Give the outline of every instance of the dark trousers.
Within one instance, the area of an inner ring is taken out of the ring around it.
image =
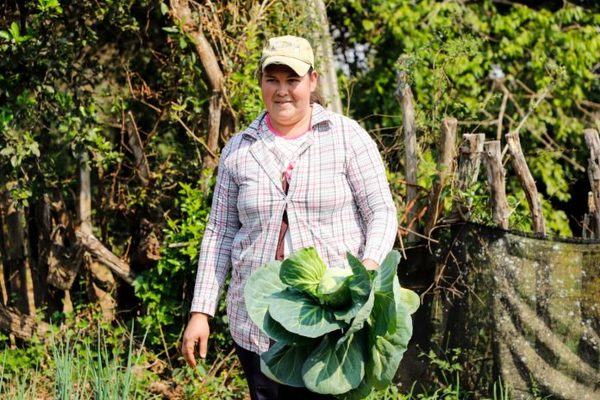
[[[273,381],[263,374],[260,368],[260,355],[242,348],[235,343],[236,352],[240,361],[248,383],[250,394],[252,400],[334,400],[335,397],[328,395],[323,395],[311,392],[305,388],[298,388],[280,384]]]

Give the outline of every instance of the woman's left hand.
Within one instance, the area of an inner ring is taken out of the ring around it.
[[[374,270],[378,268],[379,264],[373,260],[371,259],[366,259],[362,261],[363,263],[363,264],[367,270]]]

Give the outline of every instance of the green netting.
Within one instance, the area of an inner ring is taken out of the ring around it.
[[[528,398],[533,391],[552,398],[577,399],[600,399],[600,243],[596,241],[545,239],[469,224],[453,227],[443,234],[441,244],[430,250],[432,254],[417,256],[418,261],[404,264],[406,272],[405,281],[414,286],[421,282],[421,291],[426,293],[424,306],[415,323],[420,326],[420,336],[414,339],[421,352],[432,348],[442,352],[460,347],[464,370],[462,374],[463,385],[475,395],[488,383],[500,380],[512,388],[511,398]],[[415,368],[409,360],[406,367]],[[427,287],[428,280],[434,282]]]

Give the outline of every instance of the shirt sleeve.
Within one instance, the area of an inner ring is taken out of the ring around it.
[[[365,130],[353,120],[352,133],[350,140],[350,150],[347,162],[347,177],[366,228],[366,241],[363,259],[372,259],[380,264],[388,253],[393,247],[397,233],[397,214],[387,179],[384,165],[379,152],[375,143]]]
[[[194,292],[191,308],[191,312],[201,312],[213,316],[216,311],[219,297],[224,285],[225,280],[231,267],[231,249],[234,238],[240,227],[237,208],[238,186],[233,178],[232,171],[228,169],[226,161],[231,151],[231,142],[223,150],[220,160],[209,220],[204,233],[199,256]]]

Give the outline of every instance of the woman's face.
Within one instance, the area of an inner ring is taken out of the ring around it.
[[[262,75],[260,83],[263,101],[273,124],[276,129],[281,130],[285,133],[285,128],[292,128],[298,124],[310,118],[311,112],[310,101],[311,93],[316,89],[317,83],[317,73],[313,71],[301,77],[297,75],[291,68],[283,65],[271,65],[266,68]]]

